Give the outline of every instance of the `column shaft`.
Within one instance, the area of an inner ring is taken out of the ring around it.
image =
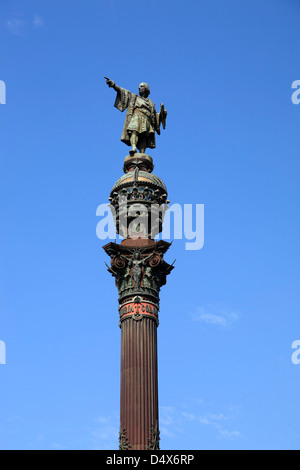
[[[121,326],[121,413],[120,417],[121,429],[125,431],[129,444],[131,445],[130,450],[147,450],[151,439],[151,434],[154,429],[158,430],[158,372],[157,349],[157,322],[151,318],[143,317],[141,320],[137,321],[132,318],[128,318],[122,321]]]

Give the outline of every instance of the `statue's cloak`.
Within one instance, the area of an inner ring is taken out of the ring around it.
[[[136,102],[138,95],[131,92],[123,88],[118,88],[117,94],[114,106],[120,111],[122,112],[127,109],[126,117],[124,126],[121,138],[121,141],[130,146],[130,137],[131,133],[128,131],[128,127],[133,117],[134,111],[136,107]],[[159,115],[155,109],[155,104],[148,98],[147,102],[150,109],[150,116],[149,118],[152,129],[153,127],[154,132],[147,133],[146,138],[146,142],[147,148],[155,148],[155,130],[160,134],[159,123]]]

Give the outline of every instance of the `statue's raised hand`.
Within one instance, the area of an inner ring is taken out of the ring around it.
[[[113,87],[114,85],[114,81],[113,81],[107,77],[103,77],[106,79],[106,83],[109,87]]]

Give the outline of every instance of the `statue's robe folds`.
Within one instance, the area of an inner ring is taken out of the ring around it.
[[[136,131],[144,136],[146,143],[146,148],[156,148],[155,139],[155,131],[160,135],[160,129],[159,114],[156,112],[155,105],[149,98],[143,98],[123,88],[119,88],[117,94],[114,106],[122,112],[127,109],[126,117],[121,139],[121,141],[130,146],[130,138],[133,131]]]

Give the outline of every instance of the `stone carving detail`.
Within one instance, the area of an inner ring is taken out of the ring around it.
[[[129,156],[128,165],[132,164],[131,170],[121,177],[115,184],[110,194],[109,201],[116,226],[117,233],[122,235],[125,239],[130,238],[135,238],[154,239],[162,230],[163,222],[169,203],[167,190],[162,180],[149,171],[140,170],[136,163],[131,161],[139,162],[138,156],[133,159]],[[151,158],[146,155],[144,157]]]
[[[106,265],[109,272],[115,277],[116,283],[119,293],[119,297],[120,305],[128,296],[137,295],[150,296],[158,303],[160,289],[166,282],[167,275],[172,271],[173,267],[164,261],[163,256],[164,252],[169,248],[170,244],[163,241],[159,241],[153,247],[149,247],[145,249],[126,249],[119,245],[111,243],[105,246],[104,248],[111,258],[111,267]]]
[[[129,440],[127,437],[125,429],[121,429],[119,435],[119,450],[128,450],[132,447],[130,443],[129,444]]]
[[[160,190],[155,190],[151,189],[147,186],[140,186],[136,185],[131,188],[123,188],[120,192],[114,191],[111,195],[109,199],[111,205],[115,207],[120,207],[118,206],[126,201],[149,202],[160,205],[167,204],[171,201],[167,200],[168,195],[165,193],[161,194]]]
[[[151,254],[145,258],[141,258],[141,252],[140,250],[136,250],[133,254],[132,258],[128,260],[128,266],[132,268],[131,271],[131,277],[133,282],[133,286],[137,291],[141,286],[142,278],[144,274],[147,262],[153,255]]]
[[[124,303],[119,307],[120,323],[128,318],[131,318],[137,321],[143,320],[143,317],[150,317],[156,321],[157,327],[159,323],[158,318],[159,304],[154,302],[146,297],[134,296],[136,297],[128,297]]]
[[[155,426],[152,426],[150,433],[150,438],[148,438],[148,445],[147,450],[160,450],[160,444],[159,446],[160,438],[160,431],[159,433],[157,422]]]

